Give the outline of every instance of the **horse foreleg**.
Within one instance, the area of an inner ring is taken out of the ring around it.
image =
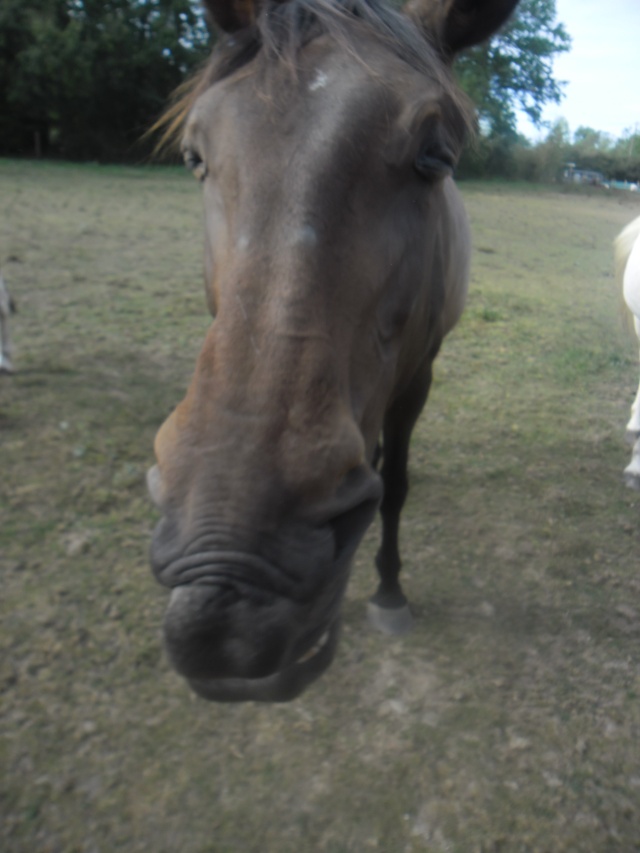
[[[0,273],[0,373],[4,372],[9,373],[13,372],[13,366],[11,360],[11,347],[8,318],[13,306],[2,276]]]
[[[634,401],[631,408],[631,416],[626,428],[627,439],[633,444],[633,448],[631,461],[624,471],[624,478],[627,485],[640,491],[640,383]],[[634,327],[639,340],[640,340],[640,320],[634,316]]]
[[[627,437],[630,443],[634,443],[640,434],[640,384],[636,396],[631,408],[631,416],[626,428]]]
[[[626,426],[627,436],[633,444],[640,435],[640,384],[634,401],[631,408],[631,416],[629,421]],[[640,320],[634,316],[634,327],[639,340],[640,342]]]
[[[380,509],[382,521],[382,539],[376,562],[380,580],[378,588],[368,605],[368,615],[371,625],[386,633],[397,635],[405,633],[411,628],[412,619],[408,605],[399,580],[401,565],[399,549],[399,525],[401,512],[408,493],[408,476],[407,472],[410,438],[417,419],[427,399],[432,377],[430,360],[407,391],[392,406],[386,414],[383,427],[382,468],[381,472],[384,488],[384,494]]]
[[[0,373],[12,373],[14,368],[11,359],[11,348],[8,329],[8,324],[7,320],[4,316],[0,316]]]
[[[640,437],[635,440],[633,448],[631,461],[624,471],[624,478],[626,485],[639,491],[640,491]]]

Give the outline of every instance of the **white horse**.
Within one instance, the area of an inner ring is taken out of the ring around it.
[[[617,277],[625,302],[632,314],[637,337],[640,342],[640,216],[633,221],[619,234],[614,243]],[[630,487],[640,490],[640,385],[631,409],[631,416],[626,428],[628,438],[633,444],[632,460],[624,472],[625,481]]]
[[[13,373],[13,366],[11,360],[11,345],[9,333],[9,315],[16,309],[7,288],[1,272],[0,273],[0,373]]]

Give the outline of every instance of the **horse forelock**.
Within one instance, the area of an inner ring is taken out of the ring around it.
[[[468,133],[475,127],[475,111],[470,101],[457,85],[447,63],[443,61],[434,43],[408,16],[379,0],[290,0],[284,3],[277,0],[266,0],[254,25],[231,35],[223,35],[206,63],[196,74],[177,89],[172,103],[150,131],[161,133],[155,153],[178,146],[185,121],[198,97],[214,84],[243,69],[250,73],[258,56],[264,59],[261,71],[280,70],[284,67],[293,79],[297,76],[299,51],[310,41],[325,33],[366,65],[364,34],[382,43],[394,54],[427,78],[437,83],[459,114]]]

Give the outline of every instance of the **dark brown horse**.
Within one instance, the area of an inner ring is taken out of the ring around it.
[[[205,276],[207,297],[215,320],[207,335],[187,394],[158,432],[155,447],[158,464],[149,473],[150,492],[164,515],[154,533],[151,556],[155,577],[172,591],[164,626],[168,657],[197,693],[212,700],[286,700],[296,696],[331,663],[337,643],[340,608],[352,556],[380,506],[384,535],[377,562],[381,582],[369,608],[373,623],[395,634],[409,628],[410,616],[399,581],[398,523],[407,488],[407,457],[411,431],[428,395],[434,361],[444,337],[459,319],[466,295],[470,244],[466,215],[451,176],[470,122],[470,113],[449,72],[455,53],[490,36],[507,18],[518,0],[412,0],[402,13],[370,0],[208,0],[208,12],[224,32],[207,67],[173,111],[173,131],[181,124],[184,159],[203,184],[205,208]]]

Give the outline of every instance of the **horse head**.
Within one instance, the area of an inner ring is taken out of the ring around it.
[[[454,83],[449,64],[458,51],[489,36],[508,16],[517,0],[414,0],[400,13],[371,0],[291,0],[257,3],[246,0],[209,0],[208,12],[225,34],[177,112],[183,123],[182,149],[185,161],[203,185],[206,295],[214,317],[185,397],[161,428],[155,442],[157,464],[149,474],[150,491],[163,514],[153,536],[151,559],[157,579],[172,590],[164,627],[169,659],[199,694],[211,699],[283,700],[296,696],[330,664],[336,647],[341,603],[353,554],[382,501],[385,538],[378,562],[382,581],[376,602],[386,613],[405,606],[398,582],[397,519],[405,493],[406,450],[411,429],[428,393],[432,363],[444,336],[461,314],[467,283],[469,239],[465,215],[451,177],[470,123],[470,108]],[[384,466],[376,471],[376,447],[384,432]]]

